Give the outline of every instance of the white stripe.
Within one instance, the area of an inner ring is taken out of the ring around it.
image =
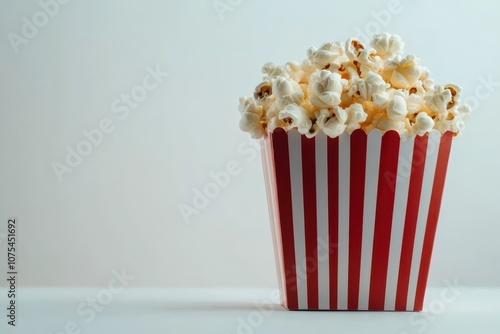
[[[348,270],[349,223],[349,196],[350,192],[349,188],[350,172],[350,135],[345,132],[339,137],[339,192],[338,196],[339,200],[338,244],[338,296],[337,305],[339,310],[347,309]]]
[[[295,253],[296,271],[297,285],[298,305],[299,309],[307,309],[307,284],[306,265],[305,242],[304,212],[303,201],[302,159],[301,148],[301,135],[295,130],[288,131],[289,149],[289,156],[291,180],[293,224]]]
[[[327,139],[326,135],[322,133],[318,133],[315,139],[316,184],[317,218],[317,241],[318,275],[319,309],[329,309],[330,305],[329,300],[329,249],[328,226],[328,185],[327,162]]]
[[[415,296],[421,258],[424,238],[432,189],[439,148],[440,138],[441,134],[437,131],[433,131],[429,136],[427,148],[425,166],[422,185],[415,237],[411,267],[407,303],[407,310],[413,310],[414,306]]]
[[[373,130],[368,134],[367,143],[366,171],[365,176],[364,210],[363,219],[362,240],[359,295],[358,310],[367,310],[368,308],[371,269],[374,233],[374,226],[376,207],[376,202],[378,186],[379,170],[381,143],[381,133],[377,130]]]
[[[411,165],[414,143],[414,139],[400,140],[397,175],[395,185],[395,197],[393,213],[391,237],[390,242],[388,266],[386,286],[385,304],[384,310],[394,310],[396,295],[402,244],[406,213],[407,202],[409,185],[410,181]]]
[[[286,291],[285,272],[283,265],[282,242],[278,227],[279,220],[278,215],[278,210],[276,202],[277,200],[277,192],[275,182],[275,172],[273,164],[273,160],[271,142],[271,138],[269,137],[261,141],[261,147],[263,162],[265,165],[265,174],[266,184],[270,198],[269,199],[269,205],[271,224],[272,226],[274,247],[276,248],[275,254],[277,254],[276,265],[277,269],[277,273],[280,277],[281,285],[279,286],[281,303],[284,304]]]

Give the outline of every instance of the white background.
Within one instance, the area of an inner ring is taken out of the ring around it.
[[[330,41],[344,40],[361,32],[370,35],[377,30],[398,33],[406,43],[406,53],[415,53],[430,70],[437,83],[455,82],[464,88],[463,96],[478,102],[462,136],[454,141],[429,280],[431,286],[441,286],[447,278],[469,286],[500,286],[498,175],[499,170],[497,120],[500,84],[487,90],[481,80],[500,82],[498,59],[499,5],[491,1],[399,1],[397,14],[386,15],[389,1],[232,1],[231,10],[218,15],[212,1],[122,1],[74,0],[65,5],[16,52],[8,38],[9,33],[22,34],[23,16],[31,19],[41,8],[36,1],[6,1],[0,3],[0,221],[0,233],[5,233],[7,216],[19,218],[19,278],[21,286],[105,287],[113,270],[123,268],[135,276],[134,287],[230,287],[275,288],[277,283],[260,157],[238,126],[238,97],[251,94],[261,78],[260,67],[269,60],[279,64],[305,58],[305,49]],[[232,160],[238,161],[241,170],[209,205],[186,223],[179,211],[179,204],[192,205],[195,189],[201,189],[211,180],[208,173],[220,171]],[[94,129],[106,117],[116,126],[60,183],[52,167],[53,161],[64,163],[68,145],[74,149],[85,138],[81,131]],[[111,108],[113,101],[142,83],[149,67],[170,73],[123,121]],[[5,239],[0,245],[0,267],[5,265]],[[246,153],[238,153],[240,144]]]

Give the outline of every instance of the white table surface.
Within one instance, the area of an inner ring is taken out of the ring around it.
[[[446,301],[442,301],[444,288],[428,288],[423,312],[374,312],[288,311],[272,301],[273,290],[241,289],[141,289],[129,286],[119,293],[113,295],[112,300],[96,314],[92,320],[89,314],[79,315],[76,309],[89,298],[106,295],[102,289],[40,288],[22,288],[18,290],[17,327],[7,326],[5,312],[7,302],[6,289],[0,289],[0,302],[2,310],[0,333],[58,334],[63,333],[199,333],[242,334],[265,333],[382,333],[386,334],[419,333],[500,333],[500,288],[471,288],[461,287],[452,299],[453,294],[447,291]]]

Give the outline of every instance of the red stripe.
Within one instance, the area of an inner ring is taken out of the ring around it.
[[[415,236],[421,192],[426,156],[428,135],[416,136],[414,146],[411,171],[406,213],[402,244],[399,270],[395,306],[395,310],[401,311],[406,310],[408,292],[412,257]]]
[[[369,299],[369,310],[383,310],[385,299],[386,283],[389,251],[395,191],[395,180],[397,173],[398,160],[400,136],[396,131],[389,131],[384,134],[382,138],[377,197],[373,247]]]
[[[330,293],[330,309],[337,309],[338,281],[338,218],[339,210],[338,206],[339,178],[339,161],[338,157],[339,151],[339,142],[338,137],[334,138],[327,137],[327,142],[328,190],[328,217],[329,227],[328,231],[329,237],[329,269],[330,285],[329,289]]]
[[[348,273],[348,309],[353,310],[358,310],[360,273],[363,220],[365,180],[367,137],[366,133],[362,130],[356,130],[351,134],[350,173],[349,226],[349,250]]]
[[[432,192],[424,239],[421,261],[419,271],[415,300],[414,310],[422,310],[425,291],[427,281],[431,258],[435,235],[441,204],[447,169],[451,148],[452,136],[452,132],[446,132],[441,138],[438,155],[436,168],[432,190]]]
[[[261,142],[261,149],[264,168],[264,174],[266,186],[266,191],[268,202],[270,218],[274,252],[277,272],[278,276],[278,281],[282,302],[286,306],[286,293],[282,290],[284,279],[283,277],[284,273],[284,267],[282,255],[282,249],[281,230],[276,215],[277,206],[276,201],[277,195],[274,187],[276,186],[276,178],[274,164],[274,160],[271,153],[272,151],[272,146],[270,135]]]
[[[279,222],[281,229],[281,238],[283,242],[283,257],[285,277],[285,284],[287,299],[287,305],[288,309],[298,309],[297,285],[294,243],[293,222],[290,173],[288,140],[287,133],[281,129],[276,129],[271,135],[273,155],[276,174],[276,180],[278,204],[279,216]]]
[[[316,189],[316,175],[315,152],[315,138],[308,139],[306,136],[301,136],[302,152],[302,169],[303,191],[304,214],[305,236],[306,265],[307,281],[307,291],[308,309],[318,309],[318,302],[319,298],[318,291],[318,275],[317,242],[317,222]]]

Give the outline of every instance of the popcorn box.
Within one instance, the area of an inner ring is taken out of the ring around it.
[[[422,308],[453,134],[449,132],[442,134],[434,130],[425,135],[403,140],[395,130],[382,133],[376,129],[367,134],[359,129],[350,135],[346,132],[336,138],[330,138],[321,133],[310,139],[294,130],[286,132],[279,128],[261,139],[264,170],[281,299],[282,304],[290,310],[377,310],[420,311]]]

